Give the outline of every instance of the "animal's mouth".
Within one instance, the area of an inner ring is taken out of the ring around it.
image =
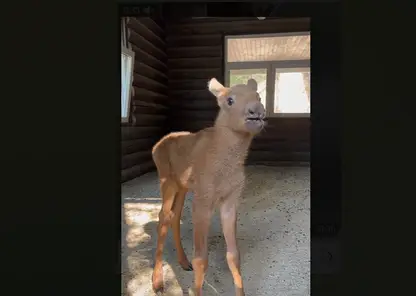
[[[258,116],[250,116],[246,118],[246,122],[259,122],[257,123],[263,122],[263,118],[262,118]]]

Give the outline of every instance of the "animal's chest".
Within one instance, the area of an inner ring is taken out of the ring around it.
[[[239,189],[243,188],[245,180],[244,172],[243,171],[243,167],[227,167],[229,168],[219,171],[215,172],[215,176],[213,180],[213,186],[215,190],[216,195],[220,197],[226,197],[232,192]]]

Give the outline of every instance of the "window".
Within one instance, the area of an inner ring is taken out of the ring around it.
[[[133,71],[134,63],[134,52],[128,48],[128,43],[126,39],[125,21],[126,20],[122,19],[121,24],[121,122],[128,122],[129,118],[130,104],[132,84]]]
[[[225,63],[225,80],[226,85],[231,86],[242,83],[246,83],[249,78],[254,78],[258,84],[258,92],[265,107],[268,116],[309,116],[310,112],[310,32],[297,32],[295,33],[267,34],[261,35],[237,36],[226,36],[225,41],[226,54]]]
[[[273,101],[274,108],[273,113],[310,113],[310,73],[309,68],[299,69],[301,68],[277,68],[275,74],[275,86],[274,103]]]

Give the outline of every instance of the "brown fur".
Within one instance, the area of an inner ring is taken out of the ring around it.
[[[153,288],[158,291],[163,288],[162,256],[164,243],[169,225],[173,230],[179,264],[186,270],[194,270],[194,290],[196,295],[202,295],[202,285],[208,264],[207,255],[207,241],[211,217],[216,207],[220,208],[221,221],[227,248],[227,262],[232,273],[236,290],[236,295],[240,296],[244,295],[243,286],[240,271],[239,254],[236,242],[236,228],[237,202],[242,192],[245,178],[243,165],[250,145],[254,135],[262,130],[264,123],[263,119],[265,114],[264,107],[259,100],[257,89],[257,83],[251,78],[246,85],[238,85],[227,89],[214,78],[208,84],[209,90],[216,96],[220,109],[214,126],[195,133],[185,132],[177,132],[166,135],[153,147],[152,155],[158,171],[163,202],[159,217],[157,248],[155,256],[155,263],[152,280]],[[192,215],[193,223],[194,257],[191,265],[188,260],[181,244],[180,231],[180,220],[185,196],[188,190],[194,191]],[[233,105],[228,104],[229,97],[233,99]],[[257,116],[257,120],[246,120]]]

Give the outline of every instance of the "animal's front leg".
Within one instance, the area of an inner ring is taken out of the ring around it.
[[[226,257],[228,265],[233,277],[235,288],[235,296],[244,296],[244,291],[241,273],[240,268],[240,257],[238,248],[236,240],[236,232],[237,210],[237,200],[241,192],[237,191],[227,198],[227,199],[221,206],[220,211],[222,227],[226,243],[227,251]]]
[[[193,223],[194,257],[192,261],[192,265],[194,270],[194,290],[195,296],[202,296],[202,288],[205,275],[208,265],[208,236],[210,224],[213,212],[213,207],[211,202],[206,199],[194,198],[193,203],[192,217]]]

